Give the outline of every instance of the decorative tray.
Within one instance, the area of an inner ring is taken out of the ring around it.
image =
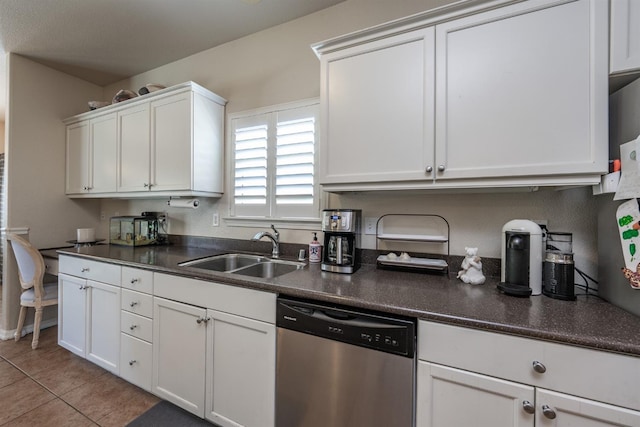
[[[412,257],[405,260],[399,258],[391,259],[386,255],[380,255],[377,259],[377,264],[382,266],[391,267],[399,267],[411,269],[439,271],[443,271],[448,269],[448,265],[446,261],[441,259],[421,258]]]

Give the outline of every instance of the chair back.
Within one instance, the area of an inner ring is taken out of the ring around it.
[[[36,248],[32,246],[30,242],[14,233],[9,233],[6,238],[10,243],[17,262],[20,284],[24,290],[34,288],[36,298],[40,298],[44,295],[43,286],[43,280],[45,269],[45,265],[44,260],[41,254]]]

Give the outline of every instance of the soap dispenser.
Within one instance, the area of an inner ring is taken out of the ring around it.
[[[317,238],[317,233],[313,232],[314,237],[313,238],[309,245],[309,263],[320,263],[322,259],[322,247],[320,243]]]

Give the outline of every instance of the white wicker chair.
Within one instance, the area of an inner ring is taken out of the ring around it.
[[[17,342],[21,337],[27,310],[28,307],[35,307],[35,313],[32,346],[32,349],[36,349],[38,345],[42,312],[44,307],[58,304],[58,282],[43,283],[45,270],[45,266],[43,258],[39,251],[26,240],[18,235],[11,233],[6,236],[12,248],[17,262],[20,282],[22,288],[22,292],[20,300],[21,308],[17,327],[14,337]]]

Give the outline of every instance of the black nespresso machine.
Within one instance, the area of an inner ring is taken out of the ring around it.
[[[324,271],[342,273],[352,273],[356,271],[360,264],[360,234],[361,210],[345,209],[327,209],[322,211],[322,230],[324,233],[324,247],[321,268]]]
[[[540,295],[542,291],[542,255],[543,251],[542,238],[542,229],[535,223],[528,220],[511,220],[504,225],[502,231],[502,248],[501,281],[496,287],[507,295],[519,296]]]

